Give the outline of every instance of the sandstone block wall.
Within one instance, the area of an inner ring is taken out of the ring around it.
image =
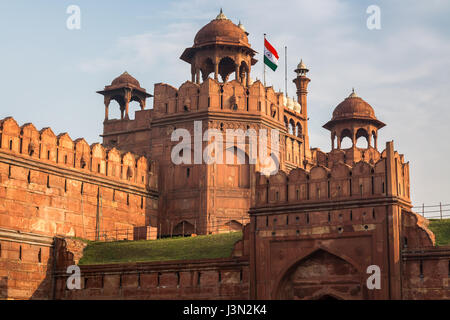
[[[35,234],[19,232],[2,228],[0,228],[0,299],[51,299],[52,279],[51,275],[54,261],[52,247],[54,238]]]
[[[158,204],[158,188],[157,169],[155,163],[144,158],[114,149],[106,149],[99,144],[89,145],[82,139],[72,140],[66,133],[56,136],[48,127],[39,131],[31,124],[26,124],[20,127],[13,118],[7,118],[0,121],[0,297],[8,299],[47,299],[52,297],[52,276],[53,265],[52,250],[54,237],[79,237],[94,240],[97,236],[113,238],[116,234],[128,234],[128,239],[133,239],[135,228],[148,226],[155,234]]]
[[[90,146],[81,138],[74,142],[65,134],[56,137],[48,128],[38,132],[31,123],[19,127],[12,117],[0,121],[0,227],[48,235],[75,236],[94,240],[97,231],[111,232],[115,230],[130,229],[130,235],[134,226],[156,225],[157,205],[157,187],[156,166],[143,157],[137,157],[130,153],[123,154],[115,149],[106,150],[99,144]]]
[[[450,246],[445,247],[424,248],[418,249],[408,249],[403,252],[403,299],[412,300],[450,300]]]
[[[89,299],[249,299],[249,277],[248,262],[246,258],[227,258],[225,259],[191,260],[144,263],[136,263],[92,266],[81,266],[81,290],[68,290],[66,284],[68,275],[62,271],[56,275],[56,299],[70,300]]]

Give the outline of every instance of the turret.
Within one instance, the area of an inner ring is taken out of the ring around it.
[[[295,84],[297,88],[297,92],[298,102],[300,103],[301,107],[301,114],[305,117],[303,118],[307,119],[307,88],[310,81],[312,81],[305,75],[310,71],[306,67],[302,60],[301,60],[297,67],[297,69],[295,69],[297,76],[293,81]]]

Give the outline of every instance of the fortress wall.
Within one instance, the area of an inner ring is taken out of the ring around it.
[[[355,155],[358,149],[345,150],[333,151],[326,156],[321,152],[317,152],[319,164],[307,170],[300,168],[293,169],[287,174],[281,170],[275,175],[268,177],[258,173],[256,179],[256,207],[288,203],[300,203],[365,199],[374,199],[388,195],[388,181],[392,183],[393,195],[405,201],[410,201],[409,163],[404,163],[403,156],[395,152],[392,160],[395,166],[393,170],[387,171],[385,151],[381,158],[376,153],[365,160],[361,160],[361,155]],[[359,159],[356,163],[347,159]],[[392,179],[387,179],[388,175],[392,175]],[[378,159],[375,163],[374,159]]]
[[[153,109],[149,109],[147,110],[140,110],[135,112],[134,120],[128,119],[111,119],[104,122],[103,136],[103,145],[110,147],[118,146],[122,150],[129,151],[138,154],[148,156],[150,155],[149,148],[149,141],[151,141],[151,127],[150,123],[152,118]],[[111,105],[111,107],[120,107]]]
[[[2,228],[0,228],[0,300],[5,299],[47,299],[51,298],[51,294],[52,282],[51,275],[53,263],[53,249],[52,251],[53,238],[36,234],[19,232]]]
[[[62,271],[56,275],[56,299],[68,300],[99,299],[195,299],[238,299],[243,300],[249,298],[249,275],[248,262],[246,258],[228,258],[224,259],[190,260],[161,262],[137,263],[90,266],[81,266],[81,290],[68,290],[66,284],[68,275]]]
[[[403,295],[403,299],[410,300],[450,300],[450,246],[445,247],[423,248],[420,250],[406,250],[403,253],[403,272],[402,277]]]
[[[156,165],[145,158],[113,149],[106,149],[98,143],[90,146],[82,139],[72,140],[67,134],[55,135],[48,127],[39,131],[31,124],[26,124],[20,127],[13,118],[7,118],[0,121],[0,297],[11,299],[51,299],[51,271],[53,267],[52,250],[54,236],[95,239],[96,230],[107,231],[110,238],[116,229],[128,229],[128,239],[133,239],[133,228],[151,225],[156,226],[157,204],[157,173]]]
[[[73,142],[66,133],[56,137],[50,129],[44,129],[38,132],[31,123],[19,127],[13,118],[7,118],[1,121],[0,134],[0,227],[27,232],[32,232],[50,236],[72,236],[93,239],[98,222],[99,229],[109,231],[147,225],[152,223],[156,224],[157,204],[157,189],[156,166],[143,157],[137,157],[130,153],[122,153],[115,149],[106,150],[100,144],[88,145],[82,138]]]

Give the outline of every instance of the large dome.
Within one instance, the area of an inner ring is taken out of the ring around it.
[[[379,129],[385,126],[385,124],[376,118],[375,113],[373,109],[368,103],[355,94],[354,89],[351,94],[335,108],[333,112],[332,119],[326,123],[323,127],[331,131],[335,125],[339,123],[346,122],[346,123],[358,121],[359,122],[363,121],[371,124],[375,126]]]
[[[357,96],[353,91],[352,94],[337,106],[333,112],[332,120],[347,119],[357,118],[376,119],[374,110],[368,103],[361,98]]]
[[[194,47],[199,47],[212,44],[224,44],[239,45],[249,47],[248,38],[244,29],[236,25],[230,20],[226,18],[223,14],[219,14],[219,16],[199,30],[194,39]]]
[[[111,86],[118,86],[122,85],[131,84],[137,87],[140,87],[140,83],[133,77],[125,71],[123,74],[116,78],[112,81]]]

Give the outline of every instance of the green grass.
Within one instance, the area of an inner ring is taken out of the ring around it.
[[[176,260],[201,259],[209,259],[230,257],[235,243],[242,238],[242,232],[233,232],[229,233],[191,237],[185,237],[171,238],[156,240],[128,241],[104,242],[89,242],[83,252],[83,256],[79,262],[79,265],[87,265],[117,263],[138,262],[163,261]]]
[[[445,219],[441,220],[437,219],[430,219],[429,229],[435,234],[436,244],[438,246],[450,245],[450,219]]]

